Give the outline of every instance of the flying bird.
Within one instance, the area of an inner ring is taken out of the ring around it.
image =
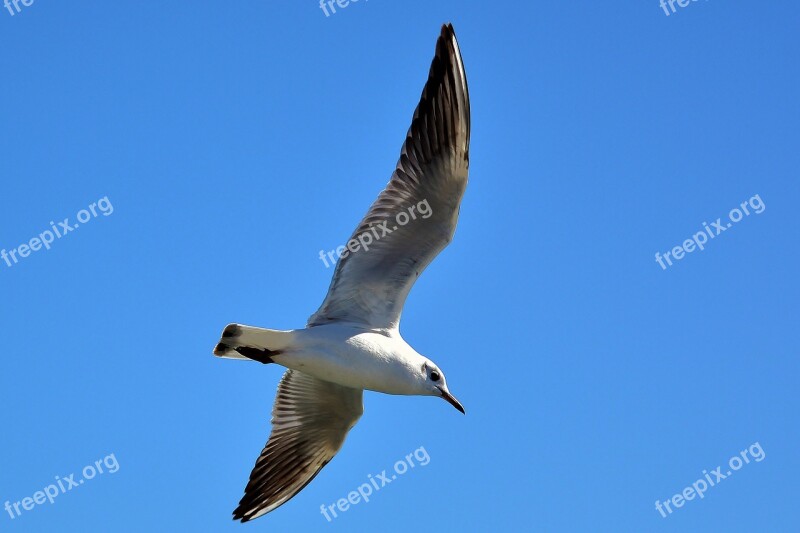
[[[288,368],[280,381],[272,413],[272,432],[251,473],[243,498],[233,513],[234,520],[251,521],[279,507],[301,491],[339,451],[347,434],[363,413],[363,390],[399,395],[439,396],[464,413],[461,403],[450,393],[444,373],[434,362],[419,353],[403,340],[398,329],[403,305],[416,279],[453,237],[468,176],[470,131],[470,105],[465,71],[453,27],[449,23],[441,28],[429,74],[391,179],[354,232],[336,267],[326,298],[303,329],[281,331],[235,324],[227,325],[213,353],[219,357],[254,360],[265,364],[274,363]],[[411,216],[424,207],[423,216]]]

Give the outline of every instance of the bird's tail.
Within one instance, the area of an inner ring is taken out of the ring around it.
[[[220,341],[214,350],[214,354],[220,357],[238,359],[250,359],[267,364],[273,362],[272,357],[284,352],[292,345],[294,334],[292,330],[287,331],[266,329],[237,324],[229,324],[224,330]]]

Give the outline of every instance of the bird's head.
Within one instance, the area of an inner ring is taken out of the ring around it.
[[[421,368],[422,376],[421,376],[424,381],[424,386],[426,390],[426,394],[441,397],[465,415],[465,409],[458,400],[450,393],[446,383],[446,379],[444,373],[431,361],[426,359]]]

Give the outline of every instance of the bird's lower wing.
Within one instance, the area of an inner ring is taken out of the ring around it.
[[[280,382],[272,414],[272,433],[252,472],[243,497],[233,515],[234,519],[244,522],[257,518],[273,510],[289,500],[305,487],[334,456],[342,446],[347,433],[355,424],[363,412],[363,391],[320,380],[300,372],[288,369]]]

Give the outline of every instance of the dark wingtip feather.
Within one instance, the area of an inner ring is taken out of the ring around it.
[[[232,519],[239,522],[244,523],[248,522],[250,520],[244,515],[245,511],[240,504],[234,511],[232,515]]]
[[[466,143],[464,156],[468,161],[469,155],[470,123],[470,103],[468,86],[459,44],[452,23],[442,24],[441,32],[436,44],[435,56],[432,61],[427,82],[421,96],[420,107],[415,114],[415,118],[429,111],[434,99],[441,96],[439,92],[446,91],[455,97],[454,107],[455,119],[464,127],[465,143]],[[449,124],[450,132],[455,134],[459,128],[459,124]]]

